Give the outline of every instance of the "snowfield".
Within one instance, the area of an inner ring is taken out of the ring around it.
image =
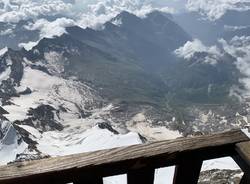
[[[67,128],[62,131],[52,131],[46,132],[41,134],[35,129],[31,127],[22,125],[24,126],[20,126],[28,131],[29,131],[34,138],[38,143],[38,148],[41,152],[54,157],[57,156],[62,156],[66,155],[93,151],[118,147],[125,146],[133,145],[142,143],[138,134],[130,132],[130,133],[123,135],[116,135],[106,129],[101,129],[97,127],[97,126],[87,130],[77,129],[74,130],[70,128]]]
[[[77,119],[77,115],[76,112],[80,111],[77,109],[76,104],[80,107],[84,107],[85,104],[92,104],[95,100],[89,88],[83,84],[72,80],[67,80],[54,76],[49,75],[44,72],[38,70],[32,69],[28,66],[24,70],[24,75],[20,86],[15,88],[18,91],[22,91],[29,87],[32,91],[32,93],[27,95],[23,95],[20,97],[13,97],[11,101],[12,101],[13,105],[8,105],[3,108],[7,111],[12,112],[5,116],[11,121],[23,120],[27,117],[27,113],[30,108],[35,108],[42,104],[47,104],[51,105],[57,109],[59,106],[64,105],[65,108],[69,109],[70,113],[68,113],[72,118]]]
[[[44,71],[32,68],[33,63],[25,59],[23,75],[20,85],[15,86],[16,91],[20,93],[30,88],[31,93],[23,94],[19,97],[11,97],[10,102],[2,107],[10,114],[3,114],[9,121],[3,121],[0,125],[0,133],[3,132],[4,137],[1,138],[0,147],[0,165],[4,165],[15,160],[17,154],[28,153],[33,153],[34,150],[29,150],[27,145],[20,137],[14,127],[10,122],[23,121],[30,117],[29,111],[43,105],[49,105],[55,109],[53,121],[62,125],[62,130],[51,130],[48,128],[43,132],[37,124],[37,120],[33,120],[34,125],[22,123],[14,125],[28,132],[28,138],[37,143],[36,148],[38,152],[54,157],[93,151],[131,145],[142,144],[141,136],[145,137],[148,141],[175,139],[182,136],[180,132],[171,130],[165,127],[155,127],[142,111],[124,123],[126,127],[123,131],[113,120],[110,112],[116,108],[113,104],[107,104],[97,105],[103,100],[93,89],[74,78],[65,78],[59,75],[65,70],[60,63],[63,59],[61,54],[54,52],[49,52],[44,55],[47,63],[38,62],[34,65],[45,66],[52,75]],[[202,171],[217,169],[221,169],[238,170],[239,168],[231,158],[221,158],[223,159],[210,160],[203,163]],[[175,167],[168,168],[160,168],[155,171],[155,184],[172,183]],[[126,184],[126,175],[104,178],[104,184]],[[8,65],[5,70],[0,75],[0,83],[10,77],[11,69]],[[99,124],[107,122],[111,123],[110,127],[115,129],[113,132],[107,128],[100,128]],[[0,51],[0,56],[8,51],[4,49]],[[205,116],[200,119],[207,121],[208,116]]]
[[[0,142],[0,165],[4,165],[8,163],[9,162],[13,161],[16,159],[16,155],[24,152],[28,146],[25,142],[18,143],[18,136],[15,129],[14,128],[9,122],[1,122],[0,126],[0,130],[5,130],[5,135]]]

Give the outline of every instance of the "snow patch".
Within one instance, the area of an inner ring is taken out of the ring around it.
[[[1,73],[0,74],[0,85],[1,83],[1,82],[8,79],[10,75],[11,71],[11,69],[9,66],[6,70]]]
[[[231,170],[237,170],[241,169],[239,167],[231,157],[223,157],[225,158],[216,159],[205,161],[203,162],[202,171],[212,170],[215,169],[219,169],[224,170],[222,169]]]
[[[9,162],[13,161],[16,159],[16,155],[22,153],[26,150],[28,146],[26,143],[22,142],[19,145],[18,140],[18,136],[15,129],[14,128],[11,124],[12,123],[3,123],[0,130],[4,128],[3,127],[4,125],[7,130],[5,133],[5,136],[1,139],[0,144],[0,165],[4,165],[8,163]]]
[[[50,52],[46,52],[44,55],[45,59],[48,63],[49,67],[48,67],[50,72],[53,73],[60,73],[64,72],[63,60],[63,55],[57,52],[52,51]]]
[[[151,120],[147,120],[146,116],[142,113],[140,113],[135,116],[131,120],[126,123],[128,130],[133,131],[131,132],[136,132],[145,137],[149,140],[164,140],[175,139],[183,136],[177,131],[172,131],[165,127],[159,127],[151,126],[152,122],[149,121]]]
[[[21,48],[23,48],[28,51],[32,50],[32,48],[36,46],[39,42],[41,40],[37,41],[34,41],[36,42],[30,41],[26,43],[20,43],[18,46]]]
[[[81,129],[74,131],[72,134],[71,129],[65,129],[60,132],[50,131],[52,132],[46,132],[42,134],[42,138],[38,140],[38,149],[42,152],[49,155],[54,156],[60,156],[79,153],[95,151],[100,150],[113,148],[117,147],[133,145],[141,143],[140,137],[135,133],[129,133],[125,135],[115,135],[110,131],[105,129],[101,129],[97,127],[94,127],[85,131]]]
[[[28,65],[24,70],[24,74],[20,87],[15,88],[18,92],[22,89],[30,88],[32,92],[31,94],[20,96],[22,97],[13,97],[11,100],[14,105],[9,105],[5,106],[5,110],[9,112],[6,116],[10,121],[23,120],[27,118],[27,113],[30,108],[35,108],[42,104],[48,104],[58,109],[62,105],[69,110],[68,116],[69,114],[71,118],[78,119],[77,112],[80,110],[76,108],[76,104],[80,107],[84,108],[84,104],[91,104],[95,101],[95,97],[92,93],[89,87],[81,83],[71,80],[67,80],[54,76],[49,75],[41,71],[32,69]]]
[[[250,133],[248,129],[242,129],[242,132],[247,136],[250,138]]]
[[[8,48],[6,47],[2,49],[0,49],[0,56],[3,56],[8,50]]]

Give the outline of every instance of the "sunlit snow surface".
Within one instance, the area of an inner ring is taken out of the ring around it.
[[[0,165],[3,165],[7,163],[15,160],[17,154],[23,153],[28,146],[27,144],[23,142],[20,144],[18,144],[17,134],[14,128],[10,123],[6,122],[1,122],[0,125],[1,130],[5,128],[6,130],[5,136],[4,136],[0,142]]]
[[[137,133],[131,133],[133,132],[123,135],[116,135],[106,129],[101,129],[97,127],[92,128],[87,130],[83,130],[80,128],[74,130],[70,128],[68,130],[67,128],[60,132],[55,131],[47,132],[41,134],[33,128],[28,126],[20,126],[30,132],[34,137],[33,139],[39,143],[37,148],[43,153],[47,154],[51,156],[60,156],[78,153],[87,152],[105,149],[124,146],[132,145],[142,143]]]
[[[21,86],[17,88],[17,91],[21,91],[29,87],[32,91],[32,93],[28,95],[24,95],[20,97],[15,97],[11,99],[14,105],[4,106],[5,110],[11,113],[5,116],[12,122],[16,120],[23,120],[27,117],[27,113],[30,108],[35,108],[42,104],[50,104],[55,107],[59,107],[63,103],[66,108],[70,109],[70,113],[67,114],[68,118],[76,118],[75,112],[79,111],[74,104],[78,104],[81,108],[81,105],[94,101],[94,97],[89,90],[87,86],[86,86],[81,83],[71,80],[65,80],[59,77],[49,75],[41,71],[32,69],[29,67],[24,68],[24,74],[23,78],[21,82]]]
[[[0,56],[4,55],[8,50],[8,48],[6,47],[2,49],[0,49]]]

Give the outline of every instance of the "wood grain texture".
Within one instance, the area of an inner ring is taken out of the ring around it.
[[[245,184],[250,183],[250,141],[246,142],[243,142],[236,144],[236,148],[235,148],[238,154],[239,155],[237,155],[233,157],[236,162],[241,168],[244,173],[244,175],[241,181],[242,184],[244,183]]]
[[[244,142],[236,144],[236,149],[240,156],[244,159],[246,163],[250,166],[250,141],[246,142]]]
[[[81,177],[85,173],[94,173],[100,177],[126,173],[129,171],[147,167],[154,168],[163,167],[173,165],[178,165],[180,160],[187,155],[191,155],[196,158],[202,160],[217,158],[225,156],[229,156],[234,153],[235,144],[245,141],[249,141],[249,138],[245,134],[236,130],[219,134],[190,138],[176,139],[176,140],[156,142],[142,145],[137,145],[93,152],[46,159],[35,161],[25,162],[12,164],[4,167],[0,167],[0,184],[17,183],[22,184],[26,184],[32,181],[39,181],[42,183],[48,183],[53,179],[57,178],[57,181],[63,183],[73,181],[73,178]]]

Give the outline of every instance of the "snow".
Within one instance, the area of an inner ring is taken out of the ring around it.
[[[46,60],[49,66],[49,71],[50,73],[54,73],[59,74],[64,72],[64,66],[63,59],[64,61],[63,55],[64,54],[53,51],[48,52],[44,53],[45,60]]]
[[[163,184],[172,183],[173,181],[175,168],[174,166],[172,167],[162,168],[155,170],[155,179],[154,184]]]
[[[20,127],[24,129],[28,132],[36,139],[38,139],[42,137],[41,133],[36,129],[30,126],[26,125],[17,125]]]
[[[103,178],[103,183],[106,184],[127,184],[127,176],[125,173],[124,175],[120,175],[114,176]]]
[[[106,129],[100,129],[96,124],[104,121],[102,117],[108,115],[114,107],[112,104],[107,105],[102,108],[93,108],[91,111],[92,115],[84,119],[79,118],[79,110],[76,105],[85,110],[85,104],[93,104],[98,98],[89,87],[72,79],[64,79],[60,77],[50,75],[38,70],[32,69],[27,65],[24,70],[24,75],[19,87],[16,88],[17,91],[22,91],[28,87],[32,90],[32,94],[23,95],[20,97],[15,97],[11,99],[14,105],[3,106],[10,114],[4,115],[11,121],[27,119],[27,113],[30,108],[35,108],[41,104],[48,104],[56,108],[62,105],[67,109],[67,112],[60,112],[60,121],[65,128],[61,131],[56,131],[40,132],[33,127],[26,125],[18,125],[30,133],[30,138],[38,142],[37,149],[43,153],[54,157],[66,155],[93,151],[117,147],[133,145],[142,143],[138,133],[150,140],[164,140],[173,139],[183,136],[177,131],[172,131],[165,127],[158,127],[152,126],[152,122],[146,118],[143,112],[136,115],[129,121],[125,123],[130,132],[126,134],[120,134],[116,135]],[[0,164],[5,164],[8,162],[15,160],[16,154],[24,152],[27,147],[26,143],[17,144],[17,136],[14,128],[10,126],[7,134],[0,144]],[[231,158],[227,158],[205,161],[202,167],[202,171],[214,169],[228,169],[235,170],[239,168]],[[174,167],[170,167],[155,170],[155,184],[171,183],[173,179]],[[104,179],[105,184],[126,184],[126,175],[119,175],[121,176],[109,177]],[[64,70],[59,66],[54,65],[51,59],[55,57],[58,61],[62,58],[55,53],[48,53],[47,56],[48,63],[55,72]],[[7,70],[0,75],[0,80],[6,78],[8,74]],[[7,144],[8,137],[12,137],[11,142]],[[207,119],[205,114],[203,120]]]
[[[0,49],[0,56],[3,56],[8,50],[8,48],[6,47],[2,49]]]
[[[1,73],[0,74],[0,83],[5,80],[7,80],[9,77],[11,72],[11,68],[9,66],[6,70]]]
[[[39,143],[38,148],[43,153],[53,156],[60,156],[78,153],[89,152],[99,150],[131,145],[138,144],[142,143],[137,133],[131,133],[133,132],[123,135],[115,135],[107,129],[101,129],[97,127],[94,127],[85,131],[80,129],[78,130],[74,130],[74,133],[72,133],[72,129],[66,129],[60,132],[56,132],[52,131],[43,133],[41,139],[36,141]]]
[[[242,129],[242,132],[247,136],[250,138],[250,133],[248,129]]]
[[[132,118],[132,120],[128,121],[126,124],[129,130],[133,132],[136,132],[145,137],[149,140],[166,140],[175,139],[183,136],[177,131],[173,131],[168,129],[168,128],[161,126],[162,127],[151,126],[152,122],[149,120],[147,120],[145,115],[143,114],[145,113],[139,113]]]
[[[24,74],[20,87],[15,88],[18,92],[29,87],[32,91],[32,93],[27,95],[23,95],[20,97],[15,97],[11,99],[11,100],[14,105],[7,105],[3,108],[9,112],[6,116],[10,121],[23,120],[27,118],[27,113],[30,108],[35,108],[42,104],[49,104],[54,107],[57,108],[62,105],[66,108],[72,113],[67,116],[73,115],[71,118],[77,119],[77,114],[78,110],[75,105],[76,103],[80,108],[85,104],[90,104],[94,102],[94,96],[91,92],[89,88],[83,84],[72,80],[66,80],[59,77],[48,75],[48,74],[38,70],[32,69],[28,66],[24,70]]]
[[[5,134],[5,135],[0,142],[0,165],[4,165],[7,164],[7,163],[15,160],[17,154],[23,153],[28,146],[27,144],[23,142],[20,144],[18,144],[18,137],[16,132],[14,128],[11,124],[12,123],[7,123],[7,130]],[[1,126],[3,126],[2,124]]]
[[[36,46],[39,42],[41,40],[37,41],[34,42],[32,41],[25,43],[20,43],[18,46],[21,48],[23,48],[28,51],[32,50],[32,48]]]
[[[205,161],[203,162],[202,171],[205,171],[215,169],[222,169],[233,170],[237,170],[241,169],[239,167],[231,157],[225,157],[223,158],[216,159]]]

